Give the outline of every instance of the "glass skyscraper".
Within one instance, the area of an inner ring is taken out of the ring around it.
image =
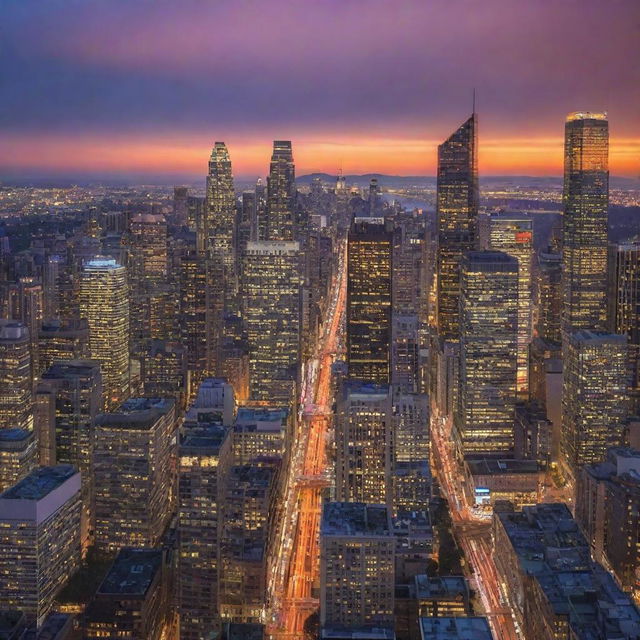
[[[293,159],[291,141],[275,141],[274,143],[267,185],[266,239],[272,241],[290,241],[296,239],[295,210],[296,189],[295,184],[295,168]]]

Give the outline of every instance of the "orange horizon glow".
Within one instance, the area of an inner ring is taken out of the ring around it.
[[[85,172],[165,174],[205,175],[211,147],[192,135],[182,138],[176,137],[99,135],[93,134],[71,137],[61,135],[15,136],[10,135],[3,140],[3,155],[12,162],[6,169],[17,171]],[[437,147],[440,141],[426,139],[353,137],[344,141],[304,137],[297,140],[292,136],[296,172],[300,175],[315,172],[358,174],[374,172],[401,175],[435,175]],[[563,138],[481,138],[479,142],[479,172],[485,175],[525,175],[538,176],[561,175],[563,168]],[[238,176],[267,175],[271,151],[271,139],[258,140],[226,138],[231,157],[234,173]],[[610,142],[610,174],[618,176],[636,177],[640,175],[640,138],[612,138]]]

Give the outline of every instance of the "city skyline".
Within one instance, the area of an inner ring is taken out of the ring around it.
[[[4,53],[0,68],[7,98],[0,108],[0,132],[4,143],[0,158],[0,176],[91,174],[118,175],[146,174],[202,176],[207,150],[214,140],[224,140],[230,149],[236,177],[266,175],[271,139],[292,139],[298,175],[316,171],[355,173],[378,172],[409,175],[435,175],[436,146],[470,110],[475,87],[480,124],[479,170],[481,174],[560,175],[562,168],[562,121],[567,112],[585,109],[608,111],[611,124],[611,175],[636,176],[640,142],[634,107],[640,97],[639,70],[630,62],[637,48],[637,9],[633,0],[618,0],[615,12],[600,1],[514,4],[493,0],[471,10],[460,0],[457,12],[447,3],[405,2],[399,7],[383,1],[309,4],[302,8],[287,0],[272,2],[264,26],[253,3],[183,3],[177,13],[168,2],[155,3],[151,12],[139,1],[117,9],[103,1],[85,5],[58,1],[42,6],[30,1],[4,9]],[[577,67],[590,69],[589,73],[574,73]],[[57,29],[46,28],[55,16]]]

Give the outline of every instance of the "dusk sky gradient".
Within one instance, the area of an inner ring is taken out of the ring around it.
[[[373,171],[398,174],[434,175],[436,146],[470,114],[472,87],[478,91],[480,170],[483,174],[560,175],[562,167],[562,141],[565,113],[576,110],[608,110],[611,134],[611,174],[640,176],[640,0],[234,0],[2,0],[0,7],[0,175],[104,173],[108,175],[129,173],[203,175],[213,140],[226,140],[237,176],[265,175],[273,138],[293,140],[297,174],[315,171],[358,173]]]

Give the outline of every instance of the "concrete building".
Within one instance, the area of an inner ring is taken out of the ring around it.
[[[34,432],[18,428],[0,429],[0,492],[4,491],[17,483],[29,474],[38,464],[37,440]]]
[[[421,640],[493,640],[493,636],[487,619],[483,617],[444,617],[434,618],[424,617],[419,620],[421,636]]]
[[[88,359],[90,355],[89,344],[89,331],[87,319],[71,319],[56,319],[46,320],[39,329],[39,347],[40,369],[45,372],[55,361],[64,360]]]
[[[81,504],[81,476],[70,464],[51,467],[41,467],[33,471],[18,483],[0,495],[0,607],[22,610],[29,622],[41,624],[51,610],[56,595],[80,566],[81,557],[80,534]]]
[[[232,430],[232,447],[233,465],[239,465],[248,464],[260,457],[269,458],[284,458],[287,452],[287,444],[293,439],[293,422],[294,414],[286,407],[280,408],[244,406],[239,408]]]
[[[112,413],[100,414],[96,420],[96,438],[94,455],[96,544],[100,549],[112,552],[126,546],[152,546],[158,543],[172,515],[175,492],[175,475],[171,467],[171,443],[175,429],[175,401],[171,399],[147,398],[131,398]]]
[[[324,502],[320,533],[320,627],[344,626],[348,628],[369,625],[392,628],[394,608],[394,564],[395,540],[393,536],[389,510],[383,505],[366,504],[357,502]]]
[[[33,430],[32,362],[31,361],[29,332],[26,326],[15,321],[0,319],[0,428],[21,428],[29,431]]]

